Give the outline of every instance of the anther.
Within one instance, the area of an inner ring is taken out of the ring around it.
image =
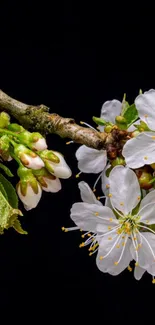
[[[132,272],[132,267],[131,269],[130,264],[127,269],[128,269],[129,272]]]

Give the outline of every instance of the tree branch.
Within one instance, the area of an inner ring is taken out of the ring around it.
[[[1,90],[0,91],[0,110],[4,110],[17,119],[17,121],[27,129],[38,131],[43,134],[56,134],[63,138],[68,138],[72,140],[77,143],[84,144],[89,147],[97,149],[106,149],[114,154],[114,143],[117,142],[124,137],[124,133],[120,134],[121,131],[116,132],[116,130],[109,134],[103,132],[99,132],[92,129],[80,126],[75,123],[74,119],[70,118],[66,118],[62,117],[55,113],[51,114],[49,113],[49,109],[46,105],[33,106],[25,104],[21,102],[10,97]]]

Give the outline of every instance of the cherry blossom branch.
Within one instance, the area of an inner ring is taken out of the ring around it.
[[[108,134],[103,132],[99,132],[89,128],[83,127],[75,123],[74,119],[70,118],[66,118],[62,117],[55,113],[50,114],[48,107],[44,105],[34,106],[26,104],[12,98],[5,93],[0,89],[0,110],[4,110],[17,119],[19,123],[27,129],[29,129],[41,132],[43,134],[56,134],[63,138],[68,138],[72,140],[77,143],[84,144],[89,147],[97,149],[107,149],[107,145],[113,144],[116,140],[112,133]]]

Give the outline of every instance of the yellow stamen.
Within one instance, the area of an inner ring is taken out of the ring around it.
[[[91,234],[89,233],[86,235],[89,237],[91,237]]]
[[[108,225],[108,230],[111,230],[113,228],[109,226]]]
[[[112,197],[112,194],[110,193],[109,192],[108,197]]]
[[[95,216],[98,216],[100,214],[97,212],[95,212]]]
[[[110,186],[109,184],[106,184],[106,187],[107,189],[111,187]]]
[[[112,237],[108,237],[108,240],[112,240]]]
[[[80,173],[78,173],[78,175],[77,173],[75,177],[78,178],[80,177]]]
[[[118,244],[117,243],[116,248],[120,248],[120,245]]]
[[[125,246],[125,242],[122,242],[122,246]]]
[[[136,261],[135,266],[139,266],[138,261],[137,263]]]
[[[144,156],[144,159],[147,160],[149,158],[146,156]]]
[[[80,236],[83,238],[86,236],[83,234]]]
[[[103,260],[103,256],[100,256],[99,259],[102,260]]]
[[[155,284],[155,279],[152,279],[152,283]]]
[[[96,192],[96,189],[94,187],[93,192]]]
[[[137,199],[140,200],[140,196],[138,196]]]
[[[98,195],[97,200],[100,200],[100,196],[99,197]]]
[[[140,249],[142,246],[142,244],[137,245],[139,246]]]
[[[147,118],[148,116],[148,114],[145,114],[144,117]]]
[[[84,242],[82,242],[79,246],[79,248],[81,248],[85,246]]]
[[[80,233],[81,232],[84,230],[80,229]]]
[[[124,203],[122,202],[119,203],[121,204],[119,205],[124,206]]]
[[[132,271],[132,267],[131,269],[130,264],[127,269],[128,269],[129,273],[130,272]]]
[[[152,139],[155,139],[155,136],[152,136]]]
[[[61,227],[61,230],[64,231],[65,231],[65,227]]]
[[[124,237],[126,236],[122,236],[122,239],[126,238]]]
[[[113,218],[109,218],[109,221],[112,222],[113,220]]]
[[[148,220],[146,220],[147,225],[150,221]]]
[[[89,255],[90,256],[94,253],[90,252]]]
[[[118,262],[114,262],[114,265],[118,265]]]

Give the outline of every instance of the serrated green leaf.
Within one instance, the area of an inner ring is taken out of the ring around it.
[[[16,219],[13,224],[13,228],[19,233],[21,234],[25,234],[25,235],[29,233],[23,229],[19,220],[17,219]]]
[[[14,176],[8,167],[1,163],[0,164],[0,168],[4,171],[7,176],[12,177]]]
[[[21,211],[17,209],[12,208],[12,207],[9,203],[4,196],[0,190],[0,227],[3,232],[3,229],[8,229],[9,225],[9,223],[11,216],[16,215],[22,215]]]
[[[18,207],[18,197],[16,193],[16,191],[12,184],[1,174],[0,175],[0,182],[3,186],[7,194],[9,205],[10,203],[11,207],[17,209]]]
[[[92,118],[94,122],[98,125],[105,126],[103,125],[107,125],[108,122],[101,118],[93,116]]]
[[[138,118],[138,112],[136,108],[135,104],[131,104],[133,105],[128,106],[124,112],[124,114],[122,116],[126,119],[127,123],[127,127],[128,129],[130,125],[131,126]]]

